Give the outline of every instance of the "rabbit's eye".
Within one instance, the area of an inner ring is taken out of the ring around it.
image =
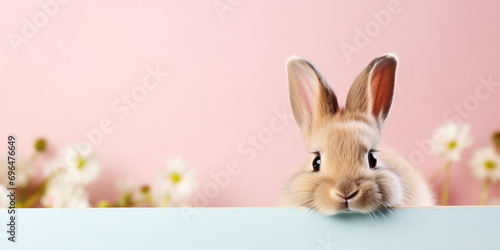
[[[371,169],[375,168],[377,164],[377,160],[374,156],[372,151],[369,151],[368,155],[368,159],[369,165]]]
[[[314,159],[312,163],[313,168],[313,172],[314,170],[315,172],[320,170],[321,160],[320,155],[317,155]]]

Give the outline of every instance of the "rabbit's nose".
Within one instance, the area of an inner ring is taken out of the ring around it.
[[[358,194],[360,189],[356,184],[354,180],[348,179],[344,179],[343,181],[339,182],[336,188],[336,192],[338,196],[346,200],[352,199],[353,198]]]
[[[354,190],[356,191],[349,193],[351,194],[346,195],[341,193],[337,193],[340,197],[346,200],[348,200],[354,198],[359,192],[359,190]]]

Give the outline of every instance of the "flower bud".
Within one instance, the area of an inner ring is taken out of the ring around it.
[[[46,148],[46,140],[42,138],[40,138],[36,140],[34,146],[36,151],[39,152],[43,152]]]
[[[496,148],[499,149],[500,149],[500,131],[496,131],[498,132],[495,132],[492,138],[493,141]]]

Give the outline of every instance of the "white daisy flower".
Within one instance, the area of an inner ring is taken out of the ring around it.
[[[191,196],[181,196],[173,194],[172,193],[171,191],[161,190],[153,193],[153,197],[154,197],[153,201],[155,206],[162,207],[190,207],[190,200]]]
[[[87,185],[96,179],[100,170],[99,164],[92,147],[87,143],[79,143],[63,149],[60,154],[59,159],[47,165],[45,169],[45,177],[57,179],[58,182],[62,182],[73,185]]]
[[[36,170],[34,165],[32,161],[23,159],[19,159],[18,161],[17,159],[17,164],[15,172],[16,176],[16,180],[15,184],[19,187],[23,187],[27,186],[32,178],[36,173]]]
[[[40,201],[44,207],[57,208],[86,208],[90,207],[89,199],[89,195],[82,186],[74,185],[67,185],[60,183],[57,184],[51,183],[40,200]]]
[[[500,157],[493,147],[485,147],[475,151],[472,157],[469,162],[470,168],[471,166],[472,173],[475,177],[482,180],[489,179],[493,182],[500,180]]]
[[[10,203],[9,197],[6,196],[9,194],[7,187],[2,184],[0,184],[0,208],[8,208]]]
[[[433,136],[433,152],[444,157],[448,161],[456,161],[460,160],[461,151],[472,144],[472,138],[470,135],[470,127],[466,124],[446,123],[434,131]]]
[[[190,199],[197,185],[194,171],[190,167],[188,163],[179,157],[168,160],[167,165],[160,173],[160,191],[158,200],[161,206],[172,206],[176,204],[185,204]]]
[[[17,158],[14,165],[15,167],[14,174],[15,172],[15,187],[26,187],[31,179],[36,173],[35,167],[32,161],[21,158]],[[10,164],[5,160],[6,165],[2,169],[0,172],[0,183],[8,184],[8,175]]]
[[[55,208],[86,208],[90,207],[89,196],[85,189],[81,186],[77,185],[67,185],[63,183],[55,183],[51,182],[48,187],[41,199],[41,203],[44,207]]]

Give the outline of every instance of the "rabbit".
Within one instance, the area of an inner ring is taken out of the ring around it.
[[[287,185],[283,201],[289,206],[311,208],[325,215],[333,215],[338,213],[351,212],[368,213],[401,206],[434,206],[433,196],[424,178],[402,157],[388,148],[378,148],[382,128],[387,117],[392,103],[398,62],[397,56],[393,54],[385,54],[372,60],[364,70],[357,76],[348,93],[345,108],[339,107],[336,95],[323,78],[318,70],[307,60],[297,57],[291,57],[286,64],[290,102],[294,118],[311,153],[301,169],[292,175]]]

